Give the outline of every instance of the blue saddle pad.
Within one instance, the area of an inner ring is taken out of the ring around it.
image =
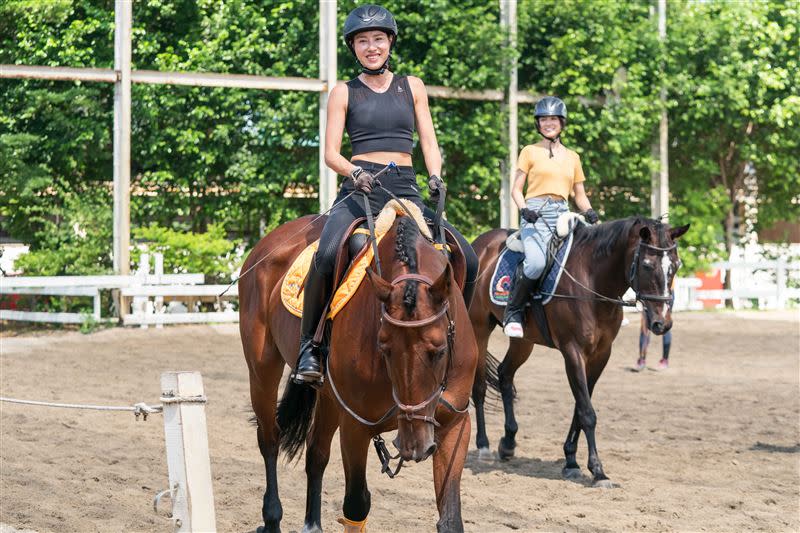
[[[499,257],[490,283],[490,298],[493,303],[504,306],[508,303],[513,286],[513,276],[518,264],[524,259],[524,254],[505,248]],[[563,240],[556,253],[556,259],[546,274],[537,296],[542,299],[542,305],[548,304],[558,285],[562,271],[570,252],[573,239],[572,231],[567,238]]]

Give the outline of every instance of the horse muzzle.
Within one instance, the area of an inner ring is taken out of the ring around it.
[[[405,421],[400,421],[398,425],[398,432],[397,437],[393,440],[393,444],[398,451],[402,459],[407,462],[413,461],[418,462],[424,461],[432,455],[436,450],[437,446],[434,440],[434,433],[433,426],[427,423],[417,424]]]

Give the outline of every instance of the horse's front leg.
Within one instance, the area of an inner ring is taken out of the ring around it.
[[[576,456],[581,429],[577,406],[577,401],[573,414],[571,425],[566,439],[563,448],[565,456],[565,465],[562,470],[562,476],[566,479],[575,479],[581,476],[581,472],[579,464],[577,463]]]
[[[303,533],[321,533],[321,503],[323,475],[329,460],[331,443],[334,434],[338,426],[338,414],[335,403],[326,395],[320,393],[316,407],[314,422],[307,440],[306,463],[307,487],[306,512]]]
[[[498,453],[500,459],[505,460],[514,456],[516,444],[515,437],[518,430],[518,426],[515,418],[514,407],[515,392],[514,387],[514,377],[517,370],[529,357],[534,345],[533,341],[523,338],[511,338],[506,355],[498,368],[498,375],[505,417],[505,434],[499,442]]]
[[[365,428],[350,418],[344,419],[340,431],[340,444],[346,481],[345,496],[342,509],[344,516],[338,520],[344,525],[344,533],[362,533],[366,531],[366,523],[371,505],[371,496],[367,486],[366,471],[367,454],[371,436],[367,432]]]
[[[596,415],[591,402],[591,391],[598,376],[593,376],[591,387],[587,378],[586,363],[581,349],[572,342],[563,351],[569,383],[576,402],[575,412],[580,427],[573,432],[572,427],[567,442],[575,441],[574,446],[577,450],[577,436],[582,429],[586,436],[589,455],[587,468],[593,473],[595,487],[608,488],[613,486],[605,474],[597,451],[595,435]],[[565,453],[567,450],[567,444],[565,444]]]
[[[437,440],[439,444],[433,458],[433,472],[437,506],[439,513],[439,520],[437,524],[437,532],[447,532],[464,533],[461,513],[460,482],[468,448],[471,426],[469,414],[464,414],[454,420],[447,427],[437,431]]]

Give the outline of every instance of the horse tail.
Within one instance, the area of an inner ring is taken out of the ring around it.
[[[313,387],[295,384],[290,378],[286,385],[277,409],[277,423],[280,432],[279,443],[280,448],[286,455],[289,461],[293,460],[303,449],[312,421],[313,414],[317,398],[317,391]]]
[[[486,354],[486,370],[485,374],[486,378],[487,388],[488,395],[494,400],[499,400],[502,398],[502,394],[500,386],[499,369],[500,361],[487,351]],[[516,390],[514,386],[513,393],[513,397],[516,398]]]

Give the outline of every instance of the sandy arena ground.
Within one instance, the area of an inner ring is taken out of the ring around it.
[[[599,452],[607,474],[618,487],[608,490],[592,488],[588,476],[578,482],[561,480],[562,448],[573,406],[560,353],[539,347],[517,376],[518,456],[508,463],[478,461],[473,436],[462,485],[463,516],[467,532],[546,531],[800,531],[800,319],[796,312],[779,313],[684,313],[676,315],[670,370],[631,372],[637,349],[638,317],[620,331],[611,360],[595,391]],[[105,405],[131,405],[137,402],[158,403],[160,373],[167,370],[199,370],[205,382],[211,458],[218,531],[252,532],[259,523],[264,477],[254,429],[250,424],[247,374],[236,325],[172,327],[165,329],[111,329],[85,335],[76,332],[40,333],[1,337],[0,395],[12,398]],[[161,415],[137,423],[131,413],[68,410],[0,402],[0,530],[95,532],[130,531],[171,531],[171,521],[152,512],[152,497],[168,485]],[[413,465],[394,480],[382,477],[371,450],[368,473],[372,497],[370,532],[435,531],[436,513],[429,462]],[[306,480],[302,464],[281,464],[280,478],[285,532],[302,529]],[[336,438],[323,495],[323,526],[335,532],[345,486]],[[492,449],[502,434],[502,413],[488,413]],[[490,349],[499,358],[505,353],[506,341],[496,330]],[[660,339],[654,338],[648,363],[654,367],[660,356]],[[579,460],[587,475],[585,439],[580,439]]]

